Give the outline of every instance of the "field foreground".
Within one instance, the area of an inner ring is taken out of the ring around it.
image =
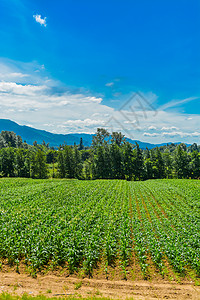
[[[134,300],[153,300],[157,299],[184,300],[200,300],[200,287],[197,287],[190,284],[181,284],[163,283],[143,281],[116,281],[91,279],[85,278],[81,280],[75,277],[67,278],[62,276],[58,277],[53,275],[45,276],[38,275],[37,279],[33,279],[33,278],[24,274],[9,273],[5,274],[0,274],[0,293],[8,293],[12,295],[22,296],[25,292],[29,296],[34,296],[44,295],[47,297],[57,297],[62,298],[66,297],[72,299],[88,298],[88,300],[92,300],[100,298],[109,299],[126,299],[130,298]],[[0,300],[5,298],[3,297],[0,296]]]
[[[123,298],[127,296],[135,297],[139,294],[140,298],[148,294],[148,299],[161,297],[162,292],[170,299],[188,299],[192,299],[190,294],[199,292],[200,274],[200,181],[194,180],[154,180],[143,182],[130,182],[115,180],[80,181],[76,180],[39,180],[17,179],[0,179],[0,220],[1,224],[0,239],[0,250],[1,286],[8,286],[9,281],[18,284],[20,280],[24,280],[23,284],[24,288],[31,281],[31,287],[34,291],[34,284],[39,284],[38,277],[44,284],[44,288],[37,286],[37,291],[46,289],[45,282],[49,282],[49,289],[53,290],[54,284],[63,281],[62,286],[55,287],[54,294],[58,290],[63,289],[63,284],[72,285],[78,284],[77,290],[90,292],[101,288],[100,294],[106,296]],[[15,290],[21,289],[20,284]],[[176,293],[179,297],[175,298]]]

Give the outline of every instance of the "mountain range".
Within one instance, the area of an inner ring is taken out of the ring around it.
[[[91,146],[93,134],[78,133],[70,134],[56,134],[48,132],[48,131],[36,129],[28,126],[22,125],[20,125],[15,122],[8,119],[0,119],[0,132],[3,131],[12,131],[21,136],[23,141],[26,141],[29,145],[33,144],[34,141],[38,141],[36,142],[41,145],[44,140],[46,144],[48,142],[51,147],[58,147],[63,144],[72,145],[75,143],[78,145],[80,142],[80,138],[82,137],[84,146]],[[168,143],[157,144],[153,144],[136,140],[131,140],[133,139],[126,138],[127,141],[133,144],[138,143],[141,149],[146,149],[147,146],[150,149],[161,146],[165,145]]]

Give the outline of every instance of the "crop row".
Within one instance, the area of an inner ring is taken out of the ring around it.
[[[139,264],[144,277],[148,276],[151,261],[164,277],[166,261],[178,272],[184,275],[190,269],[196,272],[196,276],[200,276],[200,229],[199,182],[187,180],[154,180],[143,182],[130,182],[115,180],[80,181],[76,180],[47,180],[13,179],[0,179],[0,258],[7,260],[9,264],[18,266],[22,262],[26,264],[28,269],[34,274],[48,265],[66,267],[71,272],[82,268],[90,276],[99,263],[103,264],[106,274],[108,266],[113,266],[117,263],[121,265],[125,276],[127,268],[131,263],[134,257]]]

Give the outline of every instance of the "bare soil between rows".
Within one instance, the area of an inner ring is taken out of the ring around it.
[[[25,293],[34,296],[41,294],[51,297],[56,296],[61,297],[70,296],[68,295],[87,297],[91,296],[102,297],[107,297],[113,299],[124,299],[131,298],[137,300],[169,299],[192,300],[200,300],[200,287],[193,284],[185,283],[179,284],[175,283],[159,282],[141,280],[137,281],[131,280],[119,280],[93,279],[85,278],[81,279],[73,276],[65,277],[67,276],[45,275],[37,275],[37,278],[33,278],[29,275],[25,274],[18,274],[15,272],[0,272],[0,293],[7,292],[10,294],[22,295]]]

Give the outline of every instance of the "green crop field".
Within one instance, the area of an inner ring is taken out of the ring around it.
[[[194,180],[152,180],[144,182],[130,182],[118,180],[103,180],[89,181],[67,180],[47,180],[9,179],[0,179],[0,220],[1,224],[0,237],[0,251],[1,269],[6,264],[16,268],[17,272],[22,264],[33,275],[42,270],[49,268],[62,268],[70,272],[83,272],[90,275],[100,267],[104,275],[108,276],[111,269],[119,268],[125,278],[132,271],[139,272],[143,278],[148,278],[154,269],[162,278],[174,272],[177,276],[186,277],[198,280],[200,273],[200,181]]]

